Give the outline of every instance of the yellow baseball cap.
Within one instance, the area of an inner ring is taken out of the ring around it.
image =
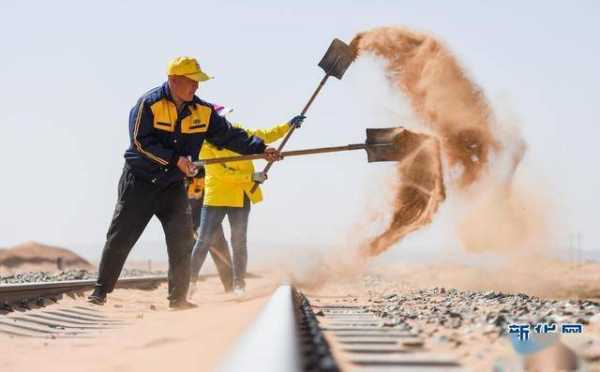
[[[169,62],[167,70],[167,75],[175,75],[184,76],[198,82],[208,80],[212,78],[202,71],[196,59],[191,57],[175,57]]]

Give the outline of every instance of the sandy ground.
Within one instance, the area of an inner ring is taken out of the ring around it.
[[[521,265],[513,261],[508,265],[469,265],[444,263],[434,264],[352,265],[334,270],[327,266],[309,273],[305,284],[296,283],[306,294],[334,298],[361,304],[376,312],[387,311],[391,319],[413,313],[420,317],[405,321],[423,337],[428,350],[450,353],[474,370],[490,370],[495,363],[504,359],[511,363],[519,361],[510,344],[481,319],[498,314],[504,307],[513,312],[509,301],[477,301],[478,310],[461,308],[461,295],[453,297],[447,294],[453,288],[462,291],[472,291],[476,297],[494,291],[510,294],[523,293],[545,299],[556,299],[565,320],[576,321],[583,312],[587,320],[582,337],[576,339],[562,338],[564,343],[577,350],[579,356],[590,362],[587,370],[600,370],[600,317],[583,310],[567,315],[571,305],[565,302],[587,299],[597,302],[600,297],[600,264],[590,262],[577,265],[567,264],[556,261],[536,259],[534,271],[528,259]],[[172,312],[167,309],[166,285],[154,291],[118,290],[111,295],[106,306],[99,309],[110,318],[127,320],[128,325],[121,329],[97,332],[89,339],[30,339],[9,337],[0,334],[0,347],[4,352],[0,362],[0,371],[28,371],[40,368],[64,371],[164,371],[169,369],[206,371],[214,369],[231,348],[242,331],[255,317],[280,282],[283,275],[259,270],[258,277],[248,278],[248,295],[242,302],[224,293],[217,277],[212,275],[202,282],[192,299],[200,308],[188,311]],[[430,310],[435,306],[450,306],[461,312],[465,321],[459,327],[450,327],[439,320],[445,316],[432,315]],[[84,299],[65,299],[52,307],[66,307],[85,304]],[[443,288],[448,292],[438,292],[432,288]]]
[[[247,284],[247,296],[242,300],[236,299],[232,294],[224,294],[218,278],[211,276],[201,283],[191,299],[200,306],[196,309],[176,312],[168,310],[166,298],[166,284],[153,291],[127,290],[117,290],[110,295],[108,303],[99,309],[110,318],[127,320],[128,325],[120,329],[95,331],[92,338],[67,339],[59,337],[55,339],[42,338],[32,339],[0,335],[0,348],[3,352],[0,361],[0,370],[4,372],[44,370],[68,372],[73,371],[186,371],[208,371],[214,369],[232,346],[236,339],[256,316],[278,284],[278,278],[272,274],[258,273],[259,277],[249,278]],[[67,298],[50,307],[58,308],[79,305],[86,306],[84,298],[74,299]]]
[[[372,267],[357,275],[340,272],[319,281],[321,285],[304,286],[303,291],[311,296],[328,299],[336,303],[344,303],[363,307],[378,314],[386,314],[382,322],[393,324],[398,320],[398,326],[408,326],[422,337],[427,350],[452,355],[465,366],[475,371],[489,371],[495,366],[519,366],[525,363],[523,357],[515,352],[508,338],[498,334],[498,328],[485,319],[506,311],[506,317],[510,319],[518,308],[511,306],[510,294],[524,293],[554,303],[556,315],[560,315],[564,322],[576,323],[584,317],[584,332],[580,335],[560,335],[561,342],[575,352],[586,365],[588,371],[600,371],[600,315],[597,304],[584,311],[579,309],[579,300],[600,303],[600,264],[590,262],[578,265],[567,264],[548,260],[538,260],[535,264],[536,270],[531,270],[531,260],[525,265],[512,264],[493,268],[470,266],[460,264],[418,265],[401,264]],[[445,309],[460,313],[463,323],[455,326],[442,320],[451,320],[450,315],[444,315]],[[497,299],[474,301],[473,297],[479,298],[491,292],[508,294]],[[456,291],[468,291],[463,294],[449,295],[451,287]],[[536,305],[532,305],[528,310],[534,319]],[[445,293],[433,289],[445,288]],[[443,311],[433,313],[434,307]],[[548,350],[550,354],[556,355],[556,351]]]

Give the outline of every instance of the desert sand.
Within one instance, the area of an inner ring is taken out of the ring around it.
[[[500,265],[495,267],[444,263],[350,265],[343,271],[338,262],[336,271],[324,263],[320,270],[312,271],[303,282],[299,276],[294,277],[295,283],[305,294],[363,305],[378,314],[387,313],[382,322],[401,319],[419,332],[428,350],[453,355],[472,370],[490,370],[495,363],[521,363],[522,359],[513,350],[508,340],[497,332],[501,327],[494,322],[504,311],[508,320],[525,304],[532,318],[539,317],[538,304],[544,303],[565,321],[585,320],[584,334],[577,337],[563,337],[562,341],[588,363],[590,370],[597,370],[600,359],[600,316],[593,314],[600,305],[583,302],[584,310],[578,309],[583,300],[598,303],[600,296],[600,264],[589,262],[578,265],[536,258],[536,270],[531,270],[530,260],[527,265]],[[170,369],[206,371],[214,370],[232,349],[237,339],[257,315],[275,289],[289,275],[264,269],[248,279],[248,294],[242,301],[224,292],[216,275],[206,275],[191,299],[199,305],[197,309],[175,312],[167,310],[166,284],[153,291],[115,290],[104,307],[94,307],[110,319],[123,320],[128,324],[118,329],[94,331],[87,338],[19,338],[0,334],[0,346],[5,352],[0,364],[1,371],[28,371],[51,366],[51,370],[70,371],[162,371]],[[87,305],[84,298],[66,298],[48,308],[59,309]],[[462,323],[457,325],[446,315],[430,312],[438,306],[460,312]],[[526,298],[522,304],[510,305],[520,298]]]
[[[108,303],[102,307],[95,307],[111,319],[125,320],[128,324],[120,329],[96,331],[90,334],[91,338],[30,338],[12,337],[0,334],[0,347],[3,351],[3,356],[0,360],[0,371],[7,372],[46,370],[67,372],[83,371],[208,371],[213,370],[224,357],[242,331],[256,316],[278,283],[277,275],[260,273],[248,279],[248,292],[243,300],[236,299],[233,295],[224,293],[217,277],[211,276],[201,283],[192,300],[200,306],[196,309],[181,311],[168,311],[165,284],[155,291],[117,290],[110,295]],[[84,298],[72,299],[66,298],[51,307],[56,308],[87,305]]]

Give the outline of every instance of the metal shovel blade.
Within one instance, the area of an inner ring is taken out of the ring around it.
[[[370,128],[366,130],[367,137],[365,150],[367,151],[368,158],[368,162],[399,161],[403,159],[421,145],[423,141],[432,138],[424,134],[418,134],[407,130],[401,127],[395,127],[393,128]]]
[[[322,59],[318,65],[324,70],[326,74],[341,79],[347,69],[354,59],[354,54],[351,48],[344,42],[336,38],[332,42]]]

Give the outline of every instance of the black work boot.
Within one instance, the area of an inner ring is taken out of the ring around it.
[[[106,302],[106,294],[101,288],[97,287],[96,287],[94,291],[88,298],[88,303],[94,304],[97,305],[104,305]]]

